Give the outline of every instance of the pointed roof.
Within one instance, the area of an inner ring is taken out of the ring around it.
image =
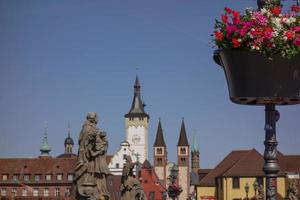
[[[148,160],[147,159],[143,162],[142,167],[142,168],[147,169],[152,169],[152,166]]]
[[[49,144],[48,145],[47,134],[47,125],[45,125],[45,130],[43,138],[43,142],[41,147],[40,150],[42,156],[46,155],[45,156],[49,155],[49,154],[51,150],[51,148]]]
[[[156,138],[154,143],[154,147],[161,146],[166,147],[166,145],[164,139],[163,132],[160,119],[159,120],[157,131]]]
[[[187,138],[185,126],[184,121],[184,119],[182,119],[182,121],[180,133],[179,139],[177,145],[178,146],[189,146],[188,140]]]
[[[72,145],[74,145],[74,142],[70,135],[70,124],[68,124],[68,137],[65,139],[64,144],[65,146],[69,144]]]
[[[192,143],[191,152],[199,152],[199,148],[196,134],[194,134],[193,137]]]
[[[149,116],[144,110],[145,105],[142,100],[141,97],[140,87],[141,88],[138,77],[137,75],[136,78],[134,86],[134,95],[132,103],[130,110],[125,116],[126,118],[133,117],[145,117],[149,118]]]

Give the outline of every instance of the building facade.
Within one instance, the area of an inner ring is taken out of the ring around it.
[[[134,88],[134,94],[132,103],[131,107],[129,111],[125,116],[126,141],[130,144],[131,149],[136,153],[140,154],[139,156],[139,160],[142,164],[147,158],[148,160],[148,139],[149,119],[149,115],[146,113],[144,109],[145,105],[141,98],[141,85],[140,85],[138,77],[137,76],[135,81]]]
[[[199,186],[197,186],[197,199],[200,200],[216,199],[221,200],[234,200],[243,199],[247,197],[252,198],[259,193],[260,187],[264,193],[265,189],[265,181],[263,169],[264,159],[262,155],[254,149],[251,150],[233,151],[228,155],[212,170],[201,180]],[[278,155],[280,170],[277,180],[277,193],[278,199],[284,199],[287,194],[286,192],[289,180],[293,178],[300,183],[299,175],[300,173],[300,156],[287,156],[280,153]],[[246,186],[250,187],[246,193]],[[294,174],[290,178],[289,174]],[[299,183],[297,187],[300,187]]]

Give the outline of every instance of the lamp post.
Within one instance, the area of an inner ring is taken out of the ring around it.
[[[246,193],[246,199],[248,200],[249,186],[247,182],[244,188]]]
[[[257,178],[253,184],[253,186],[255,193],[255,198],[257,195],[258,185]]]

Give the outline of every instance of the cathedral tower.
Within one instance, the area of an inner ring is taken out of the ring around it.
[[[200,167],[200,153],[198,145],[196,136],[194,134],[191,150],[191,169],[193,173],[198,174],[198,171]]]
[[[185,200],[187,199],[189,195],[190,183],[190,179],[189,160],[190,156],[189,155],[190,153],[188,140],[187,138],[184,120],[182,120],[181,128],[178,142],[177,147],[177,162],[179,171],[178,174],[178,183],[182,188],[183,192],[179,195],[178,200]]]
[[[167,168],[167,150],[166,145],[164,139],[163,132],[160,119],[159,120],[156,137],[153,148],[154,152],[154,168],[157,175],[162,184],[166,187],[167,182],[166,184],[167,176],[166,178]]]
[[[131,148],[134,152],[139,154],[139,160],[142,164],[147,158],[148,160],[148,134],[149,120],[149,116],[144,110],[145,105],[142,100],[141,97],[141,88],[138,77],[136,75],[136,78],[134,86],[134,94],[132,104],[130,110],[125,116],[126,139],[129,143]]]

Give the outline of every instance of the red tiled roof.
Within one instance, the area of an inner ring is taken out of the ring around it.
[[[200,186],[215,186],[215,178],[220,176],[229,177],[240,176],[238,177],[245,176],[253,176],[255,177],[260,176],[264,176],[264,173],[262,169],[264,164],[264,159],[262,155],[254,149],[250,150],[238,151],[233,151],[227,156],[211,171],[200,181]],[[278,160],[280,168],[279,176],[283,176],[285,173],[292,172],[300,172],[300,155],[284,155],[280,152],[278,152]]]
[[[248,151],[233,151],[223,159],[215,168],[211,171],[200,181],[200,185],[203,186],[214,186],[215,184],[215,177],[216,177],[222,174],[229,168],[233,166],[241,157],[245,155]]]
[[[35,174],[56,173],[69,172],[73,172],[77,161],[77,157],[65,158],[40,157],[38,158],[4,158],[0,159],[0,173],[19,174],[30,173]]]

